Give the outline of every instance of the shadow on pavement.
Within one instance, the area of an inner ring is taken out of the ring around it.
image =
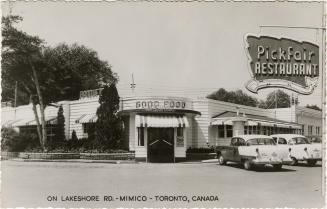
[[[298,167],[296,166],[301,167],[310,167],[308,168],[313,167],[322,167],[321,163],[318,164],[318,163],[315,165],[309,165],[305,162],[298,162],[297,165],[291,166],[294,167]]]
[[[281,170],[276,170],[271,166],[257,166],[253,167],[250,171],[263,172],[293,172],[297,170],[286,168],[283,166]],[[229,167],[240,169],[244,169],[243,165],[234,163],[229,163],[224,166]]]

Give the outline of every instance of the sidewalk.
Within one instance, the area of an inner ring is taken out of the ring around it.
[[[146,163],[144,162],[138,162],[134,160],[98,160],[78,159],[32,159],[14,158],[10,158],[12,159],[8,159],[8,161],[25,162],[60,162],[79,163],[98,163],[117,164],[133,164]],[[194,163],[198,164],[199,163],[216,163],[219,161],[216,159],[211,159],[207,160],[192,161],[176,162],[179,163],[188,163],[186,164]]]
[[[79,163],[100,163],[117,164],[135,164],[139,163],[133,160],[96,160],[78,159],[29,159],[15,158],[11,158],[13,159],[8,159],[8,161],[27,162],[60,162]]]

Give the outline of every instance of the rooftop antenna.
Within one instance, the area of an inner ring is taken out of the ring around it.
[[[13,2],[12,0],[8,0],[9,14],[10,15],[12,15],[12,10],[13,4],[12,6]]]
[[[132,84],[131,82],[130,87],[131,88],[133,93],[134,93],[134,88],[135,90],[136,84],[134,83],[134,79],[133,72],[131,76],[132,80]]]

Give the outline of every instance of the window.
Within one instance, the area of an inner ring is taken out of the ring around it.
[[[247,135],[248,133],[248,126],[244,126],[244,134]]]
[[[267,135],[267,127],[265,126],[262,127],[263,131],[263,135]]]
[[[302,125],[302,135],[304,135],[304,131],[305,127],[306,126]]]
[[[95,127],[95,123],[83,123],[83,132],[84,134],[88,134],[92,131],[94,131]]]
[[[252,130],[252,126],[248,126],[249,129],[248,130],[249,135],[253,134]]]
[[[180,127],[179,128],[178,126],[177,131],[176,146],[179,147],[184,147],[184,128]]]
[[[137,128],[138,130],[138,146],[144,146],[144,127],[139,127]]]
[[[320,135],[320,127],[318,125],[316,128],[316,135]]]
[[[227,137],[232,137],[233,135],[233,126],[229,125],[226,126]]]
[[[313,126],[309,125],[308,128],[308,135],[312,135]]]
[[[218,137],[221,138],[225,138],[225,136],[224,125],[218,125]]]

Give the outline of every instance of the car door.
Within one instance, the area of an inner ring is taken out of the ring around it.
[[[232,161],[239,162],[241,161],[241,157],[239,151],[239,147],[241,146],[245,146],[245,140],[242,138],[237,137],[234,141],[232,148],[233,151],[232,156]]]
[[[233,161],[234,157],[234,155],[235,145],[233,144],[237,143],[237,138],[235,137],[234,136],[231,140],[230,146],[226,146],[224,150],[224,153],[223,154],[225,159],[231,161]]]

